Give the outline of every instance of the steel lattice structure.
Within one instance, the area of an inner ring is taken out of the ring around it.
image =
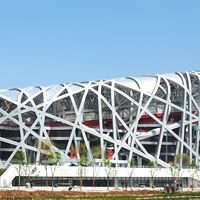
[[[7,167],[13,158],[17,151],[23,151],[30,160],[34,163],[40,161],[44,153],[41,149],[41,146],[44,141],[50,140],[53,144],[62,154],[63,162],[76,162],[80,157],[80,144],[84,144],[87,151],[88,158],[97,162],[102,162],[107,155],[107,151],[112,152],[109,156],[113,165],[120,167],[134,160],[140,165],[145,165],[150,160],[156,160],[160,166],[168,167],[168,163],[173,162],[177,154],[184,154],[188,156],[191,161],[199,162],[200,122],[199,106],[200,100],[200,72],[187,72],[182,73],[137,77],[139,78],[128,77],[115,79],[56,85],[52,85],[48,87],[31,87],[20,89],[0,90],[0,167]],[[99,147],[100,156],[95,157],[92,148]],[[71,149],[75,149],[77,155],[74,159],[70,154]],[[179,162],[182,166],[184,161],[180,158]]]

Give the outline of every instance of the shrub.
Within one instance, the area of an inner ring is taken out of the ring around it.
[[[0,168],[0,177],[6,170],[7,169]]]

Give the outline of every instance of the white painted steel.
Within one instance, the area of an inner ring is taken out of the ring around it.
[[[107,151],[110,147],[114,148],[111,162],[117,167],[123,167],[124,164],[129,164],[133,160],[137,161],[138,165],[142,165],[151,160],[157,161],[160,166],[165,167],[169,167],[169,163],[173,161],[178,154],[182,155],[186,154],[190,160],[199,163],[199,149],[200,111],[199,107],[200,103],[200,72],[190,72],[140,77],[136,78],[130,77],[119,78],[110,80],[93,81],[81,83],[77,83],[54,85],[46,87],[31,87],[22,89],[0,90],[0,154],[1,156],[0,167],[7,167],[15,155],[17,151],[23,151],[27,158],[31,156],[32,162],[40,162],[42,153],[41,148],[41,142],[45,139],[62,141],[66,137],[66,143],[63,149],[58,147],[63,157],[70,162],[74,162],[74,160],[69,158],[69,152],[72,147],[77,148],[77,159],[81,157],[78,148],[81,142],[85,144],[87,151],[88,158],[92,162],[93,158],[92,151],[92,146],[99,146],[101,153],[100,159],[102,164]],[[61,136],[56,139],[48,134],[54,130],[66,131],[67,136]],[[19,131],[18,140],[12,137],[12,131]],[[170,148],[171,140],[176,143],[171,151]],[[152,147],[145,145],[145,141],[152,142]],[[6,155],[4,147],[6,143],[9,147]],[[10,130],[10,135],[7,136],[2,132]],[[184,164],[182,158],[179,161],[180,165]],[[50,123],[54,124],[57,123],[55,128]],[[96,122],[97,126],[93,126]]]

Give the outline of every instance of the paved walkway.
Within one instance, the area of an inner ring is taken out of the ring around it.
[[[108,192],[107,187],[82,187],[82,192]],[[39,191],[43,190],[48,191],[52,191],[52,187],[31,187],[33,188],[20,187],[20,190],[27,191]],[[130,191],[130,189],[130,188],[125,189],[123,188],[109,187],[109,191]],[[70,186],[65,186],[67,187],[55,187],[54,186],[53,191],[68,191],[69,187]],[[132,188],[131,190],[135,191],[146,190],[152,191],[153,189],[150,187],[137,188],[139,187],[135,188]],[[9,187],[5,188],[0,188],[0,191],[11,190],[18,190],[18,187]],[[72,188],[72,191],[79,191],[81,190],[79,186],[76,186]],[[183,188],[183,191],[191,191],[193,190],[190,188]],[[154,190],[157,191],[163,191],[163,188],[155,188]],[[194,188],[194,190],[192,191],[198,192],[200,192],[200,188]]]

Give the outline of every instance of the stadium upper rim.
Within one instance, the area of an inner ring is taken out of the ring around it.
[[[59,84],[55,84],[44,87],[44,86],[27,87],[23,88],[22,88],[0,89],[0,97],[4,98],[8,98],[14,101],[17,101],[21,92],[22,92],[31,98],[37,95],[42,92],[47,94],[46,95],[50,98],[47,99],[49,99],[55,95],[64,87],[67,85],[69,90],[71,90],[72,94],[75,93],[79,92],[84,88],[88,86],[92,86],[98,84],[102,82],[106,83],[113,82],[138,91],[139,90],[149,93],[151,93],[153,90],[159,78],[163,78],[171,81],[181,86],[184,86],[184,81],[182,75],[183,73],[187,73],[196,75],[200,75],[200,71],[199,70],[195,70],[195,71],[182,72],[168,73],[160,75],[161,74],[153,75],[148,75],[136,77],[123,77],[115,78],[108,80],[86,81],[74,83]]]

